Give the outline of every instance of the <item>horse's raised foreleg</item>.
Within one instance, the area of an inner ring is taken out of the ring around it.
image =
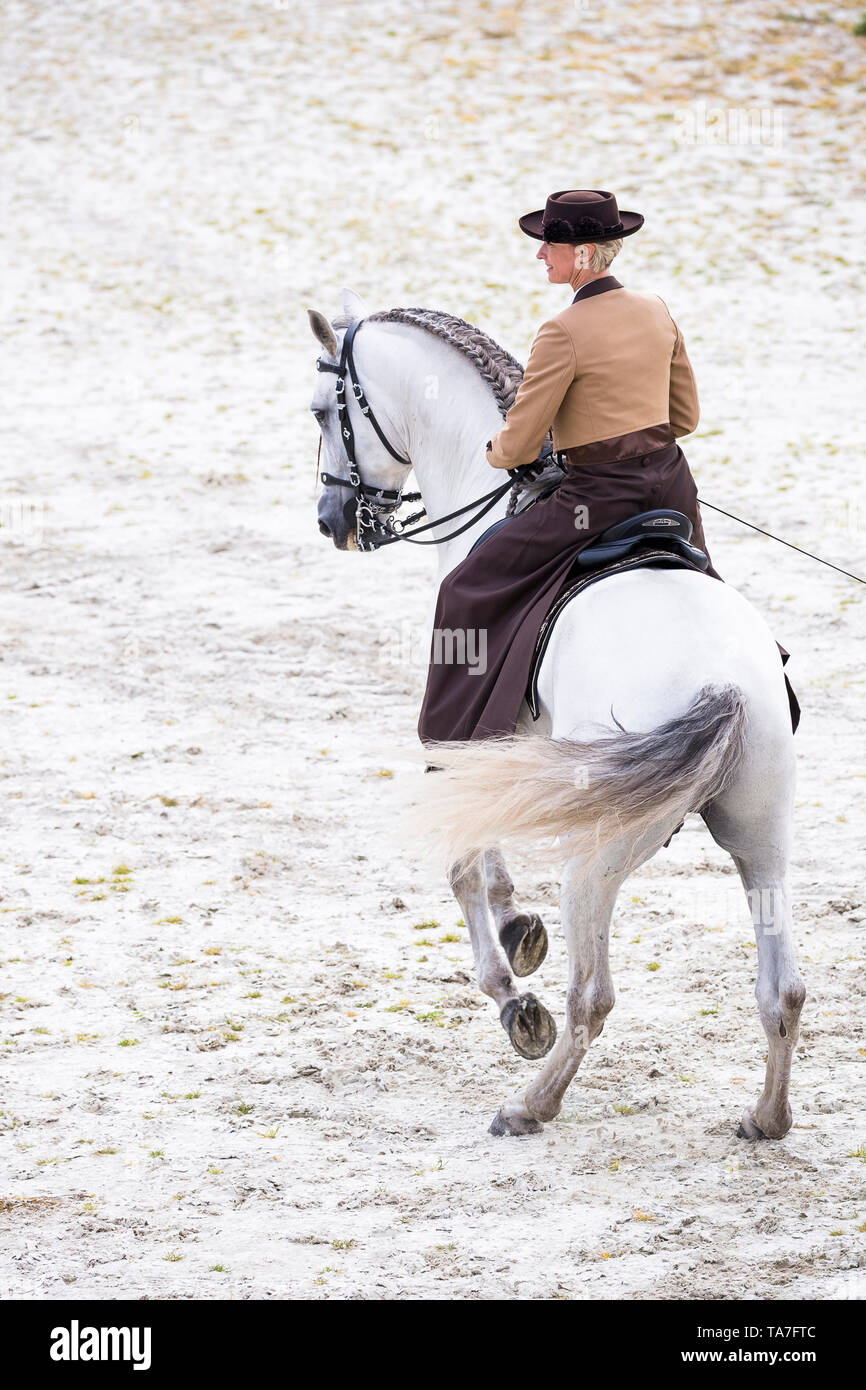
[[[505,951],[515,975],[525,977],[538,969],[547,954],[548,946],[547,932],[539,916],[519,909],[514,899],[514,885],[500,850],[496,848],[485,852],[485,866],[488,900],[501,944]]]
[[[542,1122],[554,1119],[560,1110],[564,1095],[589,1047],[602,1030],[615,998],[609,967],[608,944],[610,922],[617,893],[630,868],[605,866],[589,874],[582,858],[572,858],[566,866],[562,893],[562,922],[569,953],[570,971],[565,1028],[544,1067],[528,1087],[501,1107],[489,1130],[496,1135],[533,1133],[540,1129]]]
[[[487,875],[481,857],[467,858],[456,862],[450,869],[449,879],[470,934],[480,989],[494,1000],[499,1010],[500,1019],[515,1049],[524,1057],[536,1059],[546,1055],[556,1039],[556,1026],[550,1014],[531,993],[520,995],[506,953],[492,924],[489,910]]]

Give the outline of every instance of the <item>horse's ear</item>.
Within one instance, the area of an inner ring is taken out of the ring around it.
[[[349,288],[343,288],[343,308],[345,317],[352,321],[366,317],[369,312],[367,305],[356,292]]]
[[[332,328],[326,317],[319,310],[307,308],[312,332],[316,338],[330,356],[336,356],[337,350],[337,342]]]

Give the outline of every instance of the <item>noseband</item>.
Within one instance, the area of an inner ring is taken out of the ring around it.
[[[402,520],[393,515],[403,501],[421,501],[421,492],[403,494],[401,489],[383,489],[363,483],[357,465],[354,434],[346,396],[346,381],[351,382],[353,395],[363,415],[372,425],[379,439],[394,459],[410,469],[413,464],[392,446],[380,427],[358,379],[353,352],[354,338],[364,319],[352,321],[345,331],[339,361],[336,365],[317,358],[316,369],[336,374],[336,395],[341,434],[346,452],[349,474],[348,479],[321,472],[322,484],[354,490],[358,550],[370,551],[399,540],[412,541],[417,534],[462,514],[476,505],[487,503],[476,515],[448,536],[414,543],[419,544],[440,544],[460,534],[474,524],[513,486],[511,479],[484,496],[458,509],[436,522],[430,522],[409,532],[405,529],[427,514],[424,509]]]

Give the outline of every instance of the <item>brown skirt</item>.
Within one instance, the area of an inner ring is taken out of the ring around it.
[[[608,528],[642,511],[660,507],[676,509],[692,520],[692,543],[708,554],[697,499],[697,488],[682,450],[674,442],[647,455],[609,463],[571,467],[554,492],[511,520],[459,563],[441,582],[435,613],[427,684],[418,722],[418,734],[423,744],[439,740],[481,739],[514,732],[524,698],[538,631],[553,602],[577,570],[576,557]],[[793,727],[797,727],[800,709],[786,677]],[[706,575],[722,582],[710,561]],[[789,655],[780,648],[783,663]]]

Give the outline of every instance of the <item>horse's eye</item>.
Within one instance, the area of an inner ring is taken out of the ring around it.
[[[326,411],[312,407],[312,412],[317,423],[322,424],[326,418]]]

